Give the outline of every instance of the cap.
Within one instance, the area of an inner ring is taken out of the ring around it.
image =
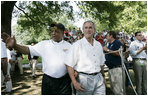
[[[65,30],[65,28],[63,24],[59,23],[57,24],[53,24],[49,25],[52,27],[56,26],[56,27],[64,32]]]

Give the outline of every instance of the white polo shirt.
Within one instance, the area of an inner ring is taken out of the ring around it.
[[[6,58],[7,56],[7,51],[5,43],[2,41],[2,38],[1,41],[1,58]]]
[[[100,72],[101,68],[100,69],[100,65],[104,65],[105,59],[104,52],[103,54],[103,49],[100,43],[94,39],[93,47],[88,41],[87,41],[85,37],[81,38],[83,39],[77,41],[77,42],[73,44],[68,54],[68,57],[66,59],[65,64],[72,67],[77,71],[80,72],[91,73]]]
[[[138,54],[137,53],[139,49],[140,50],[144,45],[145,47],[145,44],[142,40],[141,42],[137,40],[136,40],[132,42],[131,42],[129,50],[132,57],[133,58],[147,58],[147,55],[145,50],[144,50]],[[137,55],[136,55],[136,54],[137,54]]]
[[[71,44],[63,40],[62,41],[58,43],[53,41],[54,40],[44,40],[46,41],[42,41],[37,44],[33,46],[29,46],[29,48],[31,56],[41,56],[42,58],[42,64],[43,68],[42,71],[46,74],[50,76],[55,78],[59,78],[65,75],[67,72],[66,65],[65,67],[64,61],[66,57],[66,55],[69,50],[71,46]]]

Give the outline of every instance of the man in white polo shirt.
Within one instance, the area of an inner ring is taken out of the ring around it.
[[[51,25],[52,29],[52,34],[51,32],[52,39],[50,40],[46,40],[42,41],[37,44],[33,46],[28,46],[30,47],[23,46],[16,44],[15,38],[11,38],[7,39],[7,46],[8,46],[12,47],[20,52],[25,54],[29,54],[29,53],[33,56],[41,56],[42,58],[42,62],[43,68],[42,70],[44,74],[43,76],[42,83],[42,95],[70,95],[72,94],[71,85],[71,81],[67,72],[66,66],[64,64],[64,60],[66,55],[69,50],[70,46],[71,47],[70,43],[67,42],[63,40],[62,39],[64,35],[64,32],[65,28],[63,24],[59,23],[57,24],[53,24]]]
[[[103,53],[103,49],[100,43],[93,38],[95,31],[96,33],[96,28],[94,23],[91,21],[86,21],[85,23],[84,21],[83,27],[84,37],[80,40],[73,44],[70,50],[67,58],[65,62],[65,63],[67,66],[68,71],[73,84],[76,90],[76,94],[79,95],[104,95],[106,94],[105,91],[106,90],[104,82],[105,79],[103,78],[104,76],[104,70],[103,66],[105,61],[105,57]],[[75,73],[76,70],[78,73],[78,78],[76,78]]]

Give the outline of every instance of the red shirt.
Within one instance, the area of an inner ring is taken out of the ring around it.
[[[96,40],[100,42],[102,45],[103,43],[103,41],[104,39],[102,35],[101,36],[97,35],[96,38]]]

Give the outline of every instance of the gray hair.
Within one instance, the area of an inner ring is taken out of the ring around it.
[[[85,23],[87,23],[88,22],[93,24],[93,27],[96,31],[96,26],[94,22],[89,20],[90,21],[85,21],[83,24],[83,30],[84,28]]]

